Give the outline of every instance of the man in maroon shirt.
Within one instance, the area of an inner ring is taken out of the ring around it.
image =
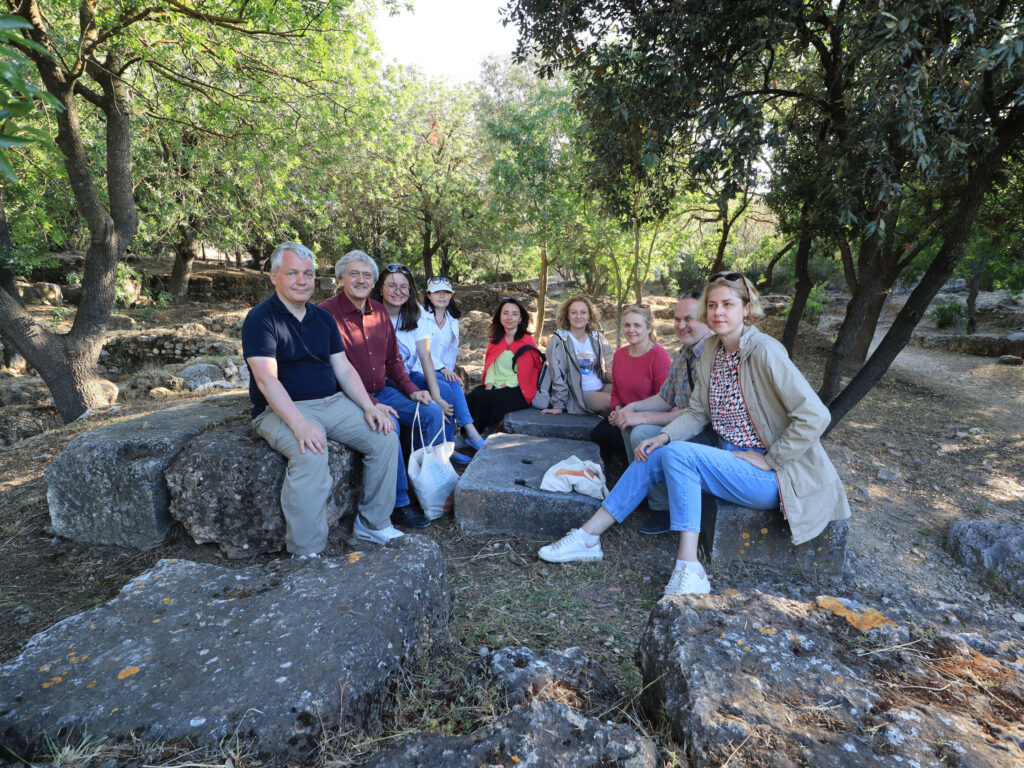
[[[420,389],[410,380],[399,351],[393,325],[383,305],[368,297],[380,274],[375,263],[365,252],[356,250],[348,253],[337,262],[335,269],[339,293],[319,305],[329,312],[337,324],[349,361],[358,373],[371,399],[391,407],[397,412],[396,422],[411,427],[418,403],[424,434],[432,437],[442,428],[444,416],[440,406],[432,402],[428,392]],[[426,528],[431,522],[410,505],[404,456],[400,453],[395,508],[392,518],[393,524],[413,528]],[[419,448],[418,435],[414,433],[412,446]]]

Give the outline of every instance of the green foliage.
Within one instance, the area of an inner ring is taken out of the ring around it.
[[[115,278],[115,301],[122,306],[128,306],[140,293],[142,278],[141,274],[129,265],[123,262],[118,262]]]
[[[952,298],[944,302],[937,302],[933,311],[933,317],[938,328],[942,329],[953,328],[960,324],[966,318],[966,309],[964,304],[958,299]]]

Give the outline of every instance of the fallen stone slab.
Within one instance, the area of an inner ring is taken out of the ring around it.
[[[318,747],[324,729],[357,728],[380,713],[391,680],[421,655],[428,638],[444,638],[450,621],[451,597],[442,552],[430,538],[408,535],[385,548],[370,545],[343,558],[285,562],[281,571],[257,566],[237,569],[166,559],[125,585],[114,600],[64,620],[32,638],[20,656],[0,668],[0,740],[22,755],[39,749],[44,734],[69,740],[103,737],[114,741],[188,741],[201,746],[217,746],[221,739],[235,736],[261,755],[281,755],[294,765]]]
[[[799,545],[793,543],[789,527],[779,510],[757,510],[739,506],[716,498],[702,510],[702,543],[707,553],[707,542],[710,542],[710,557],[713,562],[739,562],[764,564],[785,570],[795,570],[809,575],[817,573],[833,575],[841,574],[844,566],[849,529],[849,520],[831,521],[815,539]]]
[[[930,626],[911,640],[910,631],[873,608],[841,598],[823,595],[807,603],[753,592],[742,594],[732,593],[661,599],[653,610],[638,647],[637,658],[644,684],[640,702],[651,718],[667,722],[676,740],[687,745],[691,765],[700,768],[719,765],[733,757],[736,764],[823,767],[916,765],[922,767],[1019,765],[1024,758],[1024,727],[1019,716],[1024,680],[1020,672],[973,650],[961,639]],[[983,691],[975,684],[981,675],[992,687]]]
[[[577,440],[588,440],[592,430],[600,422],[600,418],[596,416],[567,414],[542,414],[538,409],[528,408],[506,414],[503,424],[506,433]]]
[[[471,766],[542,766],[546,768],[653,768],[662,764],[653,743],[626,726],[580,715],[561,702],[547,701],[516,708],[490,725],[465,736],[450,737],[438,734],[413,737],[393,748],[375,754],[365,768],[467,768]]]
[[[168,507],[169,499],[163,472],[174,460],[188,441],[212,426],[243,417],[249,408],[248,402],[233,396],[190,403],[89,431],[73,439],[44,472],[48,486],[47,497],[52,525],[58,535],[81,542],[146,550],[162,544],[173,523]]]
[[[946,546],[955,559],[974,570],[980,578],[990,579],[1019,598],[1024,598],[1024,525],[1016,525],[991,521],[958,521],[953,524]]]
[[[497,689],[506,708],[537,701],[554,700],[569,704],[576,710],[590,708],[595,699],[612,703],[618,696],[618,692],[599,664],[590,659],[579,646],[563,650],[551,649],[532,650],[526,647],[508,647],[492,651],[482,650],[479,658],[471,664],[466,676],[470,680],[480,680]]]
[[[593,461],[602,466],[598,446],[591,442],[500,433],[489,436],[456,485],[454,511],[460,529],[468,533],[481,534],[509,533],[532,538],[548,538],[561,535],[585,521],[600,505],[600,500],[578,493],[562,493],[539,490],[543,475],[554,464],[575,454],[580,459]]]
[[[285,542],[285,523],[280,502],[280,493],[287,466],[286,459],[252,431],[248,419],[212,428],[189,440],[164,474],[169,494],[170,515],[180,522],[197,543],[215,542],[231,558],[249,557],[255,554],[281,551]],[[333,527],[344,516],[356,510],[361,487],[362,457],[343,445],[328,440],[328,465],[334,482],[327,506],[327,523]]]

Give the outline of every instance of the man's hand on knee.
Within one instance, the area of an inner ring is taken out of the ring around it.
[[[425,405],[429,405],[432,401],[429,392],[425,390],[417,390],[409,395],[410,399]]]
[[[376,432],[387,434],[391,432],[395,427],[392,416],[397,414],[394,409],[381,403],[377,403],[364,411],[364,416],[369,426]]]
[[[293,434],[299,445],[300,453],[305,454],[307,446],[314,454],[322,454],[326,449],[326,438],[324,433],[318,426],[304,419],[301,423],[292,429]]]

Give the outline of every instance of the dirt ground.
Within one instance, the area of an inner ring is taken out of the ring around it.
[[[1022,610],[1020,603],[956,566],[943,547],[951,525],[962,518],[1021,523],[1024,515],[1024,368],[1000,365],[998,361],[910,347],[901,354],[885,378],[835,429],[825,444],[845,482],[853,510],[850,544],[859,580],[897,585],[930,600],[974,600],[986,614],[1008,618]],[[682,760],[682,747],[645,721],[633,705],[641,683],[632,656],[635,644],[672,566],[675,544],[671,536],[647,537],[635,532],[644,515],[636,515],[604,537],[605,563],[560,567],[536,560],[537,541],[511,537],[477,537],[460,534],[451,518],[442,519],[425,533],[439,542],[446,555],[456,608],[452,639],[441,660],[406,682],[378,734],[339,734],[326,742],[323,765],[354,765],[383,742],[420,729],[463,733],[500,714],[459,686],[462,671],[481,649],[523,644],[534,648],[579,646],[603,665],[623,693],[617,701],[595,703],[593,714],[630,723],[654,738],[667,763]],[[54,537],[49,525],[43,469],[75,435],[113,420],[126,419],[167,405],[138,400],[111,414],[40,435],[0,451],[0,662],[14,657],[33,634],[68,616],[110,599],[124,583],[167,556],[237,567],[253,561],[228,561],[211,545],[198,546],[179,530],[159,551],[142,553],[77,544]],[[817,388],[828,340],[809,328],[802,337],[796,362]],[[332,536],[328,555],[340,555],[352,548],[343,530]],[[672,352],[676,348],[669,320],[659,321],[660,338]],[[734,573],[712,569],[713,587],[728,587]],[[894,472],[898,480],[879,480],[880,469]],[[769,331],[782,327],[777,319],[766,324]]]

